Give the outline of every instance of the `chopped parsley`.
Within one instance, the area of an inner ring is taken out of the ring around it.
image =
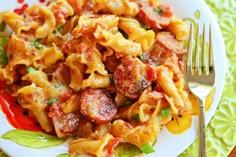
[[[158,14],[158,15],[167,11],[163,8],[159,8],[155,10],[156,14]]]
[[[58,36],[62,36],[61,33],[61,32],[63,28],[63,24],[59,24],[56,30],[55,31],[55,35]]]
[[[39,38],[35,40],[31,43],[31,46],[35,47],[37,50],[38,48],[38,50],[43,48],[43,45],[40,44],[40,41],[43,40]]]
[[[57,103],[57,99],[56,98],[53,98],[49,99],[47,102],[46,100],[46,104],[50,106],[51,105],[55,103],[56,101]]]

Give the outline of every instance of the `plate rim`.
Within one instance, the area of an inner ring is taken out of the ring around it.
[[[225,50],[222,52],[223,58],[221,58],[223,61],[223,74],[221,77],[221,87],[222,87],[219,92],[220,98],[214,99],[214,103],[217,99],[217,105],[214,105],[214,108],[211,107],[210,110],[211,112],[206,115],[206,119],[208,116],[208,119],[206,123],[209,124],[210,121],[218,106],[220,102],[220,99],[223,93],[223,89],[225,84],[226,70],[227,66],[226,57],[226,51],[224,43],[222,34],[219,26],[215,17],[208,6],[207,5],[204,0],[202,0],[193,3],[199,3],[204,9],[208,14],[209,17],[213,23],[214,28],[220,38],[218,39],[221,45],[221,49]],[[1,137],[0,139],[0,147],[6,154],[11,155],[12,150],[6,150],[6,149],[2,147],[2,141],[6,141],[3,143],[7,145],[12,145],[13,142],[8,140],[3,140]],[[176,152],[176,156],[183,152],[196,138],[195,136],[195,138],[190,140],[192,142],[188,142],[188,144],[185,144],[185,148],[184,146],[183,149]],[[4,120],[7,124],[8,126],[7,127],[9,130],[14,128],[10,126],[6,119],[3,119],[5,115],[0,111],[0,121]],[[60,153],[65,153],[65,148],[67,145],[68,144],[63,144],[59,146],[63,151]],[[175,1],[173,0],[161,0],[162,4],[164,4],[167,2]],[[151,154],[146,156],[153,157],[157,157],[157,154],[155,153]],[[24,149],[26,148],[32,150],[32,149],[37,152],[38,150],[31,148],[25,147],[21,148]],[[54,151],[54,149],[57,150],[57,146],[56,148],[52,147],[54,148],[49,148],[49,149]],[[164,127],[161,132],[166,131],[166,130]],[[179,0],[185,2],[189,0]],[[13,143],[18,146],[15,147],[23,147],[21,146]],[[29,1],[33,3],[34,0],[31,0]],[[175,15],[176,13],[176,12],[173,8],[174,12]],[[216,56],[214,56],[214,60],[216,58],[217,60]],[[42,149],[41,148],[39,152],[41,152]],[[19,149],[14,149],[14,151],[17,150]],[[196,126],[194,126],[195,128],[196,130]],[[44,149],[42,150],[46,150],[48,149]],[[170,7],[172,8],[171,4]],[[186,6],[188,6],[187,3]],[[159,140],[159,135],[158,138]],[[156,146],[159,144],[155,145]],[[0,8],[1,10],[1,6]],[[1,133],[1,129],[0,132]]]

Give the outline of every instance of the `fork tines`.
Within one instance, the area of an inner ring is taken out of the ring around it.
[[[189,44],[188,51],[188,55],[187,68],[192,71],[192,76],[196,72],[200,75],[204,74],[208,75],[210,71],[212,71],[214,67],[213,58],[212,39],[212,35],[211,24],[209,24],[209,34],[208,43],[209,49],[207,49],[206,34],[206,28],[205,30],[206,25],[204,22],[202,30],[202,35],[199,35],[199,24],[195,25],[194,24],[195,28],[191,23],[190,29]],[[196,45],[193,47],[191,46]],[[201,45],[201,47],[198,46]]]

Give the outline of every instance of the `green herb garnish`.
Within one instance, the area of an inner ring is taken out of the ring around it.
[[[161,117],[165,118],[166,117],[171,114],[171,111],[169,107],[162,109],[160,113],[161,113]]]
[[[56,30],[55,31],[56,36],[62,36],[61,33],[61,32],[63,28],[63,24],[59,24]]]
[[[150,143],[149,143],[142,145],[140,148],[140,150],[146,154],[149,154],[155,152],[155,150]]]
[[[30,68],[27,68],[27,73],[35,72],[36,70],[36,69],[32,67],[28,67]]]
[[[144,59],[144,54],[143,53],[139,56],[140,60],[142,60]]]
[[[37,49],[38,49],[38,50],[43,48],[43,45],[40,44],[40,41],[43,40],[39,38],[35,40],[30,44]]]
[[[167,11],[163,8],[159,8],[155,10],[155,11],[158,15]]]
[[[51,105],[55,103],[56,101],[57,103],[57,99],[56,98],[53,98],[49,99],[47,102],[46,100],[46,104],[50,106]]]

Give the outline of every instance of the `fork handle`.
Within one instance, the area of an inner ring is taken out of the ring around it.
[[[199,107],[199,116],[198,123],[199,127],[198,125],[199,129],[199,157],[206,157],[206,142],[205,127],[205,99],[199,99],[198,97]]]

